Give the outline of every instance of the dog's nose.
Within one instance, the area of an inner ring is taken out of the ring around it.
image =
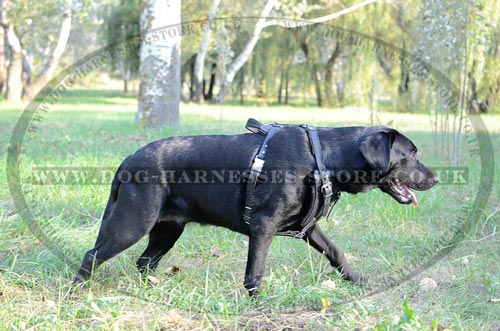
[[[434,175],[430,178],[430,182],[433,184],[435,184],[439,182],[439,178],[435,175]]]

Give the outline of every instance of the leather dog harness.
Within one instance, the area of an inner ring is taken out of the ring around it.
[[[315,159],[316,167],[312,174],[311,193],[311,203],[308,211],[301,223],[302,231],[289,231],[278,232],[277,235],[288,236],[296,238],[303,238],[322,216],[327,216],[340,197],[340,191],[334,188],[330,179],[330,173],[323,162],[321,145],[317,130],[314,126],[306,125],[298,125],[297,127],[303,128],[308,136],[312,153]],[[246,198],[243,217],[246,224],[250,224],[252,211],[254,207],[252,207],[251,202],[256,185],[264,165],[268,143],[279,130],[286,126],[294,126],[292,125],[284,125],[275,123],[264,125],[254,119],[250,118],[247,123],[246,128],[253,133],[257,133],[265,136],[251,167],[246,189]]]

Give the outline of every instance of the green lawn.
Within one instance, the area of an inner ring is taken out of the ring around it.
[[[438,241],[456,228],[462,209],[473,204],[474,198],[481,189],[478,185],[480,166],[475,158],[470,158],[467,144],[463,145],[463,159],[459,165],[469,169],[469,185],[439,185],[430,191],[418,193],[420,204],[418,208],[399,205],[379,190],[356,196],[343,195],[329,220],[319,221],[329,236],[345,250],[353,266],[378,283],[390,278],[398,279],[426,261],[436,262],[414,277],[373,295],[342,281],[328,266],[326,259],[312,250],[302,241],[281,237],[275,239],[267,265],[262,295],[257,302],[249,299],[242,285],[246,258],[247,238],[224,229],[191,224],[173,249],[162,261],[155,276],[159,283],[151,287],[141,284],[134,262],[144,248],[145,240],[108,262],[98,270],[88,289],[72,292],[69,284],[85,251],[93,246],[109,190],[108,185],[32,185],[32,168],[50,166],[81,167],[117,167],[123,158],[148,142],[173,135],[242,133],[248,116],[270,122],[307,123],[324,126],[369,125],[369,114],[358,108],[334,110],[275,107],[270,108],[182,104],[181,109],[181,127],[173,129],[142,130],[134,127],[135,99],[113,91],[76,90],[68,93],[44,115],[38,131],[25,133],[19,166],[25,197],[35,215],[36,223],[24,221],[15,211],[7,184],[5,159],[0,169],[0,330],[203,330],[207,329],[248,330],[293,330],[297,329],[338,330],[500,330],[500,285],[499,238],[498,234],[500,199],[498,185],[494,186],[488,206],[459,246],[440,260],[433,260],[428,253],[442,248],[446,243]],[[448,166],[439,147],[434,146],[430,116],[387,113],[379,113],[381,124],[390,124],[414,140],[421,151],[423,161],[433,167]],[[6,146],[23,107],[0,103],[1,146]],[[500,144],[500,116],[485,116],[493,146]],[[435,280],[436,288],[421,286],[424,278]],[[3,147],[0,154],[4,160],[7,149]],[[42,231],[36,233],[34,224]]]

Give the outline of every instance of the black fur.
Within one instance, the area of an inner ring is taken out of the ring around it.
[[[192,221],[220,226],[249,236],[249,250],[244,284],[251,295],[255,295],[262,278],[269,247],[277,231],[300,230],[300,224],[309,207],[311,189],[307,179],[315,165],[306,133],[301,127],[289,126],[279,131],[269,143],[263,175],[254,192],[254,209],[250,225],[245,224],[242,216],[245,199],[244,171],[249,169],[263,139],[262,135],[254,134],[174,137],[154,142],[141,148],[122,163],[114,179],[95,247],[86,253],[74,283],[88,281],[93,268],[138,242],[143,237],[149,234],[149,245],[137,262],[140,271],[153,270],[164,254],[170,250],[182,233],[186,223]],[[392,129],[385,127],[342,127],[338,128],[318,128],[325,164],[332,173],[332,181],[335,187],[343,192],[357,193],[379,188],[401,203],[416,202],[400,185],[418,190],[428,190],[438,181],[435,175],[417,160],[415,146],[409,139]],[[342,251],[331,242],[316,223],[304,239],[318,251],[325,254],[333,267],[337,268],[344,279],[359,283],[363,281],[362,276],[349,267]],[[213,170],[227,177],[221,178],[202,175]],[[134,174],[134,179],[121,175],[124,170]],[[272,170],[279,174],[273,178]],[[170,175],[161,177],[166,171]]]

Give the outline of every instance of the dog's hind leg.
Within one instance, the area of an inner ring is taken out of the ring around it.
[[[172,248],[183,232],[186,223],[171,222],[165,221],[156,224],[150,232],[149,237],[149,242],[147,247],[138,260],[136,264],[138,269],[144,276],[149,271],[154,271],[162,257]]]
[[[143,237],[151,231],[158,219],[163,199],[164,198],[163,189],[160,185],[144,185],[132,183],[120,184],[120,186],[117,198],[113,205],[105,213],[106,218],[103,219],[95,247],[88,251],[85,255],[81,266],[74,281],[74,284],[87,281],[90,278],[92,271],[98,267],[107,260],[135,244]]]
[[[332,266],[341,273],[342,278],[358,284],[361,284],[365,282],[364,277],[359,273],[352,270],[349,266],[343,252],[328,238],[317,224],[308,231],[304,239],[306,241],[319,252],[326,255]]]

